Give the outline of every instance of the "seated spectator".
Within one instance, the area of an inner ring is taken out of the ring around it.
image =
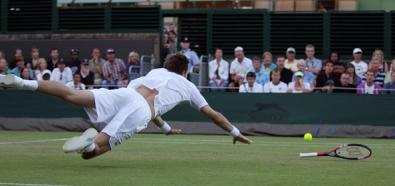
[[[383,93],[386,94],[390,94],[395,95],[395,71],[392,71],[391,74],[391,81],[387,83],[384,85],[384,89]]]
[[[371,60],[375,59],[379,60],[380,64],[380,65],[379,69],[384,72],[386,72],[390,69],[389,68],[387,64],[386,62],[385,64],[384,58],[384,54],[383,50],[379,49],[375,49],[372,54]],[[368,64],[368,69],[371,69],[371,63]]]
[[[336,93],[356,93],[356,86],[350,83],[350,74],[348,73],[342,73],[340,78],[340,82],[337,84],[335,84],[335,88],[333,92]]]
[[[200,60],[196,52],[190,48],[190,42],[188,38],[186,36],[180,43],[181,53],[185,55],[189,61],[188,68],[188,72],[192,73],[193,72],[197,73],[199,72],[200,64]]]
[[[94,85],[101,85],[102,83],[102,68],[106,61],[105,59],[101,58],[101,50],[98,48],[94,48],[92,51],[92,57],[89,61],[89,65],[90,69],[94,74]]]
[[[283,83],[288,84],[292,81],[293,73],[292,71],[286,68],[285,67],[285,57],[283,56],[278,56],[276,62],[277,68],[280,72],[280,81],[285,82]]]
[[[310,44],[307,44],[305,48],[305,53],[307,57],[305,61],[306,64],[308,68],[308,70],[316,75],[317,75],[321,72],[322,68],[322,61],[319,59],[315,58],[315,49],[314,45]]]
[[[173,54],[177,52],[177,33],[175,31],[171,30],[169,31],[168,32],[169,37],[168,40],[170,54]]]
[[[322,87],[320,91],[324,93],[332,93],[334,89],[335,83],[333,80],[329,79],[325,82],[325,83],[323,87]]]
[[[39,49],[35,47],[34,46],[31,50],[31,58],[28,62],[27,60],[27,67],[33,70],[36,70],[37,69],[40,57]]]
[[[85,86],[81,81],[81,77],[80,73],[75,73],[73,76],[73,81],[68,82],[66,85],[68,87],[75,90],[85,90]]]
[[[235,58],[231,63],[230,68],[231,82],[229,85],[230,88],[233,88],[238,87],[243,84],[244,81],[248,72],[253,71],[252,61],[249,58],[245,57],[243,48],[239,46],[234,49],[235,54]]]
[[[331,58],[327,61],[332,61],[334,65],[334,73],[339,74],[339,75],[343,73],[344,71],[345,73],[345,64],[341,62],[340,61],[339,53],[337,52],[331,52],[330,57]]]
[[[225,91],[228,84],[229,72],[229,63],[223,59],[223,53],[222,49],[217,48],[215,51],[215,59],[209,62],[209,83],[210,89],[213,93],[214,92],[218,91],[223,92]]]
[[[60,83],[64,84],[64,85],[73,80],[73,76],[72,71],[70,68],[65,65],[64,61],[61,60],[57,63],[58,67],[53,70],[51,76],[50,80],[59,82]]]
[[[31,69],[27,67],[23,67],[20,72],[21,77],[20,75],[20,77],[25,80],[33,80],[32,76],[30,76],[30,73]]]
[[[3,58],[0,58],[0,74],[5,75],[9,73],[7,61]]]
[[[265,84],[264,87],[264,93],[286,93],[287,91],[287,84],[284,84],[286,83],[280,81],[281,77],[281,73],[279,69],[275,68],[277,69],[272,70],[271,73],[271,79],[272,81]]]
[[[240,85],[239,90],[240,93],[263,93],[263,86],[257,83],[256,82],[256,76],[254,72],[248,72],[246,76],[247,80],[247,82]]]
[[[269,77],[271,71],[275,69],[276,67],[277,69],[277,65],[273,63],[273,57],[271,52],[264,52],[263,57],[263,70],[265,70]]]
[[[43,80],[50,80],[51,78],[51,73],[47,72],[44,72],[43,77],[42,75]]]
[[[40,58],[38,62],[38,67],[36,71],[35,69],[35,74],[36,80],[43,80],[43,76],[45,73],[49,73],[50,76],[51,74],[51,70],[50,72],[47,68],[47,63],[45,59],[44,58]]]
[[[306,70],[306,65],[304,61],[299,61],[297,66],[299,70],[298,72],[302,72],[304,74],[303,78],[304,82],[309,83],[311,88],[313,88],[315,84],[316,76],[311,72]],[[295,81],[296,80],[295,73],[292,81]]]
[[[351,62],[352,65],[354,65],[357,76],[363,79],[364,76],[368,69],[368,64],[367,66],[366,62],[362,61],[362,50],[359,48],[355,48],[353,51],[354,61]]]
[[[385,78],[384,83],[388,83],[392,81],[392,72],[395,72],[395,59],[393,60],[392,60],[391,64],[387,73],[386,74]]]
[[[254,57],[252,62],[253,68],[254,69],[250,72],[254,72],[256,76],[256,81],[257,83],[262,85],[262,87],[265,83],[270,82],[269,72],[268,74],[262,67],[261,61],[259,57],[255,56],[257,57]]]
[[[371,68],[369,70],[373,72],[374,72],[374,83],[380,85],[380,87],[383,87],[384,85],[385,73],[383,69],[380,69],[380,67],[382,64],[379,60],[379,59],[374,58],[376,59],[372,59],[372,61],[370,63]],[[367,79],[363,78],[363,82],[364,81]]]
[[[16,59],[16,67],[11,70],[10,73],[15,75],[19,77],[21,77],[21,72],[22,70],[25,66],[25,62],[23,57],[19,57],[17,58]],[[29,67],[28,69],[29,73],[29,77],[33,77],[33,73],[31,69]]]
[[[69,68],[71,69],[73,74],[78,71],[80,70],[81,63],[80,56],[80,51],[77,49],[71,49],[70,53],[71,57],[70,61],[66,64],[67,67],[71,67]]]
[[[83,60],[83,62],[81,64],[81,71],[77,73],[81,74],[80,75],[81,83],[82,83],[86,86],[88,86],[88,89],[93,89],[94,87],[94,74],[90,69],[88,60]]]
[[[161,48],[162,54],[162,55],[164,58],[160,60],[160,63],[159,68],[162,68],[164,64],[164,60],[165,61],[167,56],[171,53],[170,48],[169,40],[169,36],[168,32],[164,32],[162,37],[163,39],[162,44],[163,44]]]
[[[298,71],[298,70],[297,66],[298,62],[303,61],[305,60],[298,60],[295,58],[296,54],[296,52],[295,48],[291,47],[289,47],[286,52],[286,55],[287,59],[285,61],[285,66],[284,64],[285,68],[286,68],[294,72]]]
[[[304,73],[299,71],[297,73],[296,71],[294,75],[295,77],[295,81],[290,83],[289,82],[288,89],[287,93],[308,93],[312,91],[310,84],[310,83],[304,81]]]
[[[374,82],[375,75],[373,71],[369,70],[366,74],[366,81],[364,81],[359,85],[358,85],[357,89],[357,93],[360,94],[380,94],[381,89],[380,85],[379,85],[375,83]]]
[[[103,76],[102,86],[105,88],[117,88],[120,82],[121,83],[122,82],[124,77],[127,77],[125,63],[120,59],[115,57],[115,50],[111,48],[108,48],[106,52],[107,61],[105,63],[102,68]]]
[[[16,67],[19,60],[22,59],[24,60],[23,53],[22,55],[22,50],[20,49],[16,49],[15,52],[14,58],[12,62],[9,64],[9,68],[12,69],[14,69]]]
[[[339,79],[338,75],[333,72],[334,68],[334,63],[331,61],[327,61],[324,67],[324,69],[318,76],[316,82],[316,86],[317,88],[321,88],[321,92],[323,87],[324,88],[325,85],[328,80],[332,80],[335,84],[338,84],[339,83]]]
[[[140,77],[140,58],[138,53],[134,51],[133,51],[129,53],[127,69],[128,76],[128,80],[130,81],[135,79],[139,77]]]
[[[362,79],[358,76],[357,76],[354,65],[350,64],[346,66],[346,71],[344,71],[350,75],[350,84],[354,85],[355,86],[359,85],[362,81]]]
[[[48,59],[48,70],[53,71],[53,69],[57,68],[57,62],[61,60],[59,56],[59,52],[57,48],[52,48],[50,51],[50,52],[49,56],[50,55]]]

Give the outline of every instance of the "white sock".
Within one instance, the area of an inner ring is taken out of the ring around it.
[[[94,151],[96,147],[95,143],[92,143],[92,144],[88,146],[85,148],[84,148],[83,152],[90,152]]]
[[[34,91],[37,90],[38,86],[38,82],[35,80],[23,80],[23,85],[22,89],[25,90],[30,90]]]

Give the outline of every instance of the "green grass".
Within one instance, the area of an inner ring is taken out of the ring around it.
[[[395,141],[382,139],[339,139],[317,138],[310,142],[306,142],[301,138],[253,137],[254,145],[232,145],[230,136],[213,136],[187,135],[169,136],[150,134],[138,134],[115,150],[93,160],[86,161],[81,159],[77,154],[65,154],[60,150],[64,141],[56,141],[29,143],[7,143],[37,140],[68,138],[78,133],[48,132],[0,132],[0,183],[14,183],[76,185],[86,186],[91,185],[180,185],[184,186],[197,185],[227,185],[243,186],[250,185],[348,185],[394,185],[395,163],[394,157],[395,151]],[[373,150],[373,156],[369,159],[361,161],[352,161],[326,157],[299,160],[298,153],[330,149],[342,143],[361,143],[370,146]]]

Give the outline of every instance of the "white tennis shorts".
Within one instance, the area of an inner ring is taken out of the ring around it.
[[[93,92],[95,101],[95,108],[84,108],[92,123],[107,123],[102,132],[110,136],[110,140],[109,142],[111,149],[120,144],[125,140],[130,138],[134,134],[146,128],[151,118],[151,111],[149,106],[143,96],[138,93],[135,89],[127,88],[122,88],[113,90],[103,89],[98,89],[90,90]]]

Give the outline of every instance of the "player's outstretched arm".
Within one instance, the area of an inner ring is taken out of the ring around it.
[[[167,122],[163,120],[160,116],[157,116],[157,117],[153,119],[153,123],[159,128],[161,129],[163,133],[167,135],[179,134],[183,131],[180,129],[173,129],[169,126]]]
[[[218,126],[224,130],[230,133],[233,137],[233,141],[234,145],[237,141],[247,144],[250,144],[252,141],[240,133],[238,129],[229,122],[221,113],[217,112],[207,105],[202,108],[201,107],[201,112],[205,114],[208,117]]]

